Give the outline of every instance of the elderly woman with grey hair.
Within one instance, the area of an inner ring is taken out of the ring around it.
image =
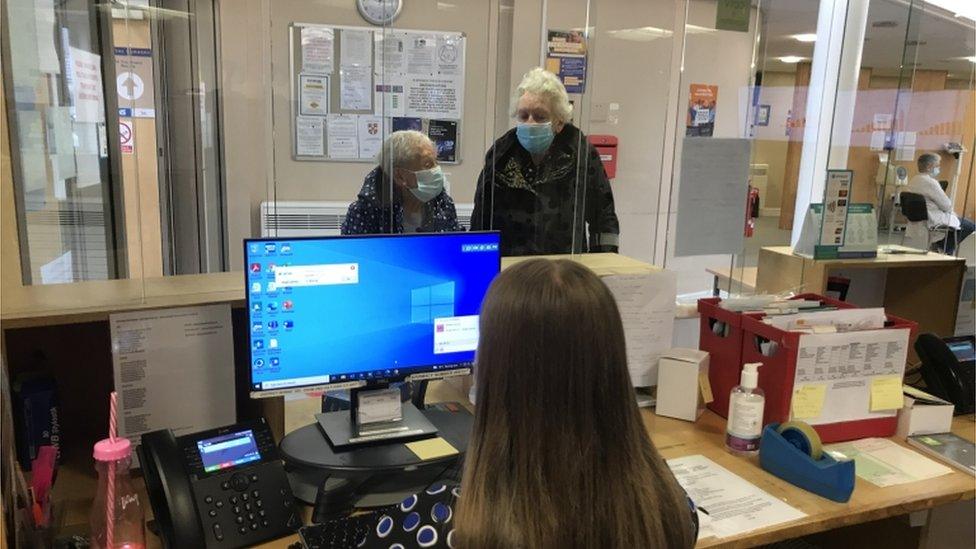
[[[437,163],[435,146],[427,136],[417,131],[399,131],[391,133],[384,142],[377,159],[378,166],[367,175],[355,202],[351,204],[341,228],[342,234],[370,234],[461,231],[453,201],[444,189],[445,176]]]
[[[565,88],[556,76],[540,68],[534,68],[526,74],[517,88],[513,101],[517,126],[497,139],[486,155],[485,164],[478,181],[472,223],[472,230],[490,229],[501,230],[501,250],[504,255],[527,255],[593,252],[616,252],[618,248],[619,224],[615,211],[613,194],[599,155],[583,133],[571,123],[572,107]]]

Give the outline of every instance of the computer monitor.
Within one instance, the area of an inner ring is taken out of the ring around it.
[[[440,377],[471,369],[478,340],[478,320],[482,299],[500,268],[498,232],[472,232],[398,235],[248,239],[244,241],[252,398],[298,391],[362,387],[419,377]]]

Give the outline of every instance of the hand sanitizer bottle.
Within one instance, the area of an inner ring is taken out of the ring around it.
[[[733,453],[741,455],[754,455],[758,452],[762,429],[765,399],[763,391],[758,388],[758,368],[763,364],[759,363],[748,363],[743,366],[740,381],[740,385],[733,388],[730,394],[729,411],[726,438],[726,446]]]

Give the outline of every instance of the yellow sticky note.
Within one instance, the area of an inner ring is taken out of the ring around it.
[[[870,411],[874,412],[888,410],[895,410],[903,407],[903,403],[902,380],[901,376],[882,376],[872,378],[870,392]]]
[[[419,458],[423,460],[433,459],[457,454],[458,452],[453,446],[441,437],[434,438],[411,442],[406,444],[407,448],[413,452]]]
[[[793,419],[810,419],[820,417],[825,399],[826,389],[826,384],[813,384],[802,386],[794,391],[792,402],[792,415]]]
[[[703,401],[707,404],[713,402],[714,398],[707,371],[701,371],[699,374],[699,385]]]

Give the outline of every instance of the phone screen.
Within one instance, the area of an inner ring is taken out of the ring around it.
[[[197,444],[204,470],[207,473],[235,467],[262,459],[252,430],[248,429],[240,432],[226,434],[198,441]]]

